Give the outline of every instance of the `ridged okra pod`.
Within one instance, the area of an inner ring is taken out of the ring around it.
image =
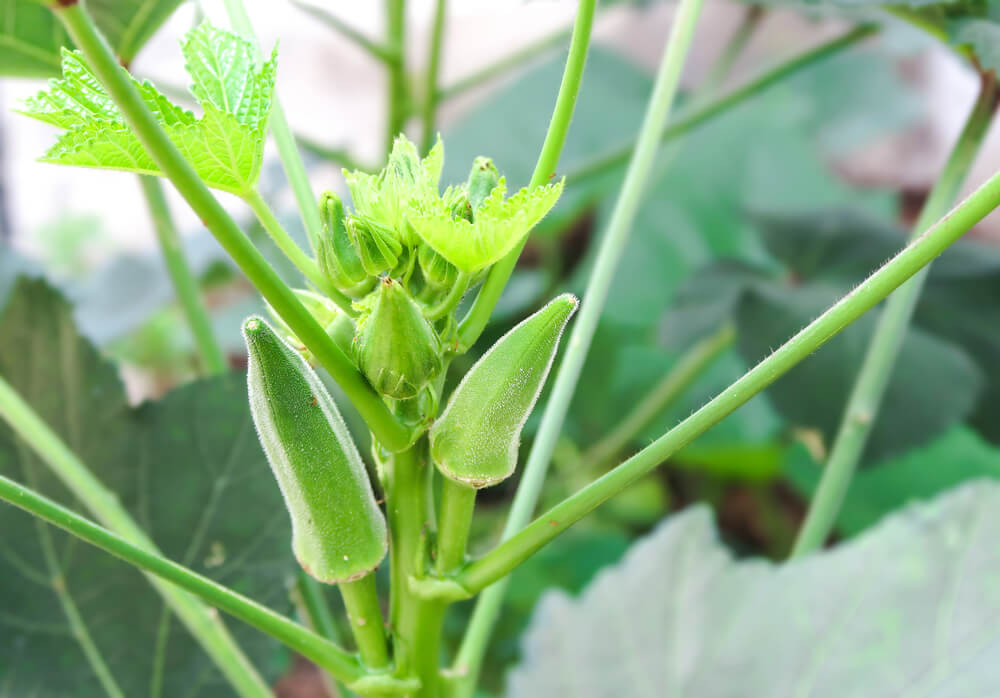
[[[469,371],[455,390],[442,414],[430,430],[430,453],[435,464],[445,476],[474,488],[486,487],[504,480],[514,472],[522,429],[540,393],[554,358],[563,329],[578,305],[577,299],[569,294],[564,294],[518,325],[500,339]]]
[[[293,551],[303,569],[317,580],[327,583],[347,582],[364,576],[376,568],[385,557],[388,546],[386,521],[376,502],[363,462],[335,404],[318,377],[298,352],[288,345],[258,316],[244,322],[243,330],[249,352],[248,389],[252,415],[263,447],[282,493],[291,518]]]

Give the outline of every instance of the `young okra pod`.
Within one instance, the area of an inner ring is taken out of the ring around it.
[[[447,477],[475,488],[483,488],[500,482],[512,474],[516,466],[521,431],[540,393],[554,358],[563,329],[578,305],[577,299],[570,294],[564,294],[518,325],[500,339],[468,372],[453,393],[443,413],[430,429],[430,453],[438,469]]]
[[[426,319],[417,303],[399,281],[387,276],[381,278],[378,288],[364,302],[367,306],[358,323],[354,343],[354,352],[359,368],[373,386],[379,393],[398,400],[413,398],[443,368],[442,349],[438,335]]]
[[[364,465],[336,405],[319,379],[297,351],[291,348],[258,316],[244,322],[243,330],[249,353],[248,380],[249,403],[260,440],[279,485],[291,518],[293,551],[303,569],[317,580],[327,583],[345,582],[361,578],[376,568],[386,555],[388,544],[386,521],[376,502]]]

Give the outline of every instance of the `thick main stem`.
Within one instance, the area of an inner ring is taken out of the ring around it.
[[[433,524],[427,494],[432,470],[427,459],[426,439],[421,439],[412,448],[394,455],[387,464],[387,515],[390,531],[391,580],[390,619],[395,640],[394,656],[398,678],[418,678],[422,686],[413,698],[437,698],[440,645],[444,606],[441,602],[422,600],[410,590],[409,580],[422,570],[429,532]]]
[[[552,117],[529,186],[533,188],[547,183],[556,170],[569,128],[583,76],[596,6],[596,0],[579,0],[570,48]],[[470,347],[484,330],[522,251],[527,238],[506,256],[492,267],[471,308],[458,327],[461,346]]]
[[[110,549],[106,543],[94,543],[116,554],[122,546],[142,553],[144,557],[162,559],[154,543],[124,508],[114,494],[106,488],[5,380],[0,377],[0,415],[26,444],[35,451],[56,476],[94,516],[114,533],[109,532],[81,519],[90,527],[99,529],[104,538],[112,539]],[[167,604],[201,645],[241,696],[264,698],[270,695],[268,687],[218,619],[200,602],[153,575],[148,579]],[[26,490],[13,481],[2,479],[0,483],[0,496],[79,535],[76,529],[69,527],[65,516],[50,517],[59,513],[60,506]]]
[[[213,375],[225,372],[228,366],[226,358],[213,333],[211,321],[201,296],[199,285],[185,257],[180,238],[174,225],[162,187],[156,177],[140,176],[139,180],[148,206],[163,259],[184,315],[193,336],[205,374]]]
[[[148,153],[236,263],[286,323],[342,388],[382,444],[391,450],[406,448],[411,440],[410,430],[394,418],[381,398],[360,374],[354,364],[336,345],[246,237],[235,222],[218,202],[167,136],[139,94],[81,4],[77,3],[52,8]]]
[[[660,142],[660,136],[671,110],[682,70],[693,38],[703,0],[682,0],[675,17],[628,171],[598,253],[594,267],[544,414],[515,497],[502,537],[508,538],[530,521],[547,472],[549,463],[584,362],[641,199],[645,191]],[[485,646],[480,644],[489,635],[475,627],[463,642],[457,659],[456,672],[470,676],[470,684],[477,678]],[[486,594],[479,601],[470,626],[481,624],[491,626],[495,623],[506,587],[504,583]]]
[[[796,538],[791,557],[799,557],[822,546],[832,530],[838,513],[875,422],[898,355],[929,270],[928,265],[891,295],[878,322],[848,401],[819,485],[809,507],[806,519]],[[913,229],[911,240],[916,238],[947,211],[957,196],[978,153],[997,106],[998,92],[996,77],[991,73],[983,76],[979,96],[940,176],[930,194]]]
[[[882,300],[945,250],[1000,204],[1000,172],[992,177],[964,201],[886,263],[852,291],[716,397],[642,451],[537,518],[524,529],[479,560],[468,565],[456,578],[468,591],[480,590],[508,574],[531,555],[582,517],[644,475],[751,399]]]

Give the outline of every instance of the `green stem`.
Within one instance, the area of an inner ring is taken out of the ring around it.
[[[338,587],[343,599],[353,634],[363,663],[368,667],[375,670],[384,670],[390,665],[384,624],[376,588],[374,574],[369,574],[355,581],[339,583]]]
[[[782,63],[776,67],[700,106],[693,106],[690,112],[681,116],[666,127],[660,137],[665,141],[675,139],[795,73],[845,49],[876,33],[879,27],[873,25],[865,25],[854,28],[843,35]],[[593,159],[566,173],[567,182],[575,182],[607,171],[626,163],[635,145],[630,143]]]
[[[596,6],[596,0],[579,0],[570,48],[556,102],[545,139],[528,187],[533,188],[547,183],[556,170],[569,128],[583,76]],[[459,326],[459,339],[462,346],[471,347],[485,328],[528,238],[492,267],[470,310]]]
[[[703,0],[682,0],[675,17],[640,132],[635,151],[607,230],[604,235],[588,285],[538,431],[502,536],[507,539],[530,521],[575,387],[642,196],[645,190],[660,142],[660,134],[671,110],[684,63],[690,47]],[[470,691],[477,678],[485,647],[484,643],[490,633],[476,627],[463,642],[457,658],[457,672],[469,676]],[[502,585],[490,591],[479,601],[470,626],[493,626],[507,586]]]
[[[382,45],[371,39],[338,17],[313,5],[296,0],[292,0],[292,4],[351,41],[377,59],[390,66],[399,62],[400,56],[395,47]]]
[[[422,107],[422,115],[423,127],[421,153],[428,153],[434,143],[436,131],[436,116],[439,93],[438,88],[438,81],[442,50],[446,12],[446,0],[437,0],[435,10],[427,69],[424,95]]]
[[[427,495],[428,484],[433,472],[426,459],[426,439],[421,439],[413,448],[397,454],[391,459],[387,494],[387,516],[390,528],[391,622],[395,639],[395,659],[398,679],[419,678],[422,688],[413,698],[437,698],[440,644],[444,607],[443,603],[426,601],[411,592],[409,578],[422,576],[428,529],[433,525]]]
[[[307,255],[295,242],[277,219],[273,212],[258,191],[254,189],[242,197],[253,211],[258,220],[278,247],[305,277],[347,313],[352,316],[357,315],[349,299],[336,289],[319,268],[315,260]]]
[[[135,544],[96,524],[55,502],[5,477],[0,476],[0,498],[139,568],[173,584],[274,637],[350,684],[366,675],[356,659],[345,651],[293,621],[187,568]],[[265,698],[272,695],[268,687],[257,677],[253,691],[245,694]],[[170,589],[173,595],[193,599],[176,588],[157,580],[156,586]],[[222,626],[209,615],[208,620],[214,625]],[[253,672],[253,668],[246,664],[241,670]]]
[[[49,529],[42,520],[35,518],[34,521],[39,539],[39,545],[49,573],[51,587],[59,602],[68,623],[72,635],[79,645],[91,668],[109,698],[126,698],[94,641],[84,620],[71,594]],[[25,476],[31,486],[37,487],[34,468],[25,468]]]
[[[447,295],[434,307],[428,310],[425,314],[428,319],[432,321],[440,319],[455,309],[461,301],[468,289],[471,278],[471,275],[465,272],[460,272]]]
[[[313,250],[317,248],[322,225],[316,203],[315,195],[311,187],[306,170],[276,91],[273,96],[269,125],[281,161]],[[236,31],[259,45],[248,14],[242,0],[225,0],[226,9],[233,27]]]
[[[18,506],[52,521],[44,512],[66,512],[53,522],[75,534],[80,530],[100,533],[100,540],[109,540],[115,549],[126,549],[146,559],[162,560],[153,542],[123,507],[116,496],[104,486],[5,380],[0,377],[0,415],[23,441],[38,454],[56,476],[89,511],[113,533],[101,528],[77,515],[5,478],[0,481],[0,496]],[[270,695],[269,689],[219,620],[200,602],[157,578],[148,576],[150,582],[215,663],[241,696],[263,698]],[[167,563],[186,571],[173,563]]]
[[[735,337],[735,329],[730,325],[726,325],[712,335],[703,339],[690,348],[650,391],[638,402],[631,412],[626,415],[609,434],[594,444],[581,456],[578,471],[589,472],[601,468],[627,447],[646,426],[684,393],[693,383],[732,343]]]
[[[356,170],[364,172],[376,172],[380,167],[363,163],[353,155],[345,148],[339,148],[327,146],[316,141],[301,133],[297,133],[294,138],[303,149],[317,157],[334,163],[347,170]]]
[[[390,152],[396,137],[403,133],[409,107],[409,92],[406,72],[405,47],[406,18],[405,13],[405,0],[386,0],[387,36],[387,43],[398,56],[398,60],[388,65],[388,107],[386,153]]]
[[[164,261],[200,356],[204,371],[210,375],[224,373],[228,367],[226,358],[214,336],[210,319],[202,300],[199,285],[184,255],[180,238],[173,223],[163,190],[157,178],[149,176],[140,176],[139,180],[149,209]]]
[[[766,14],[766,9],[759,5],[750,5],[744,9],[743,16],[740,23],[734,32],[729,38],[726,45],[699,88],[699,93],[703,90],[708,93],[714,92],[728,77],[736,61],[742,54]]]
[[[477,490],[445,477],[442,482],[441,501],[441,510],[439,516],[436,569],[438,575],[443,576],[459,568],[465,562],[466,550],[475,506]]]
[[[324,592],[324,585],[303,571],[298,576],[293,597],[299,616],[307,622],[310,629],[324,638],[336,644],[341,643],[340,631],[337,625]],[[353,695],[343,684],[327,672],[323,672],[323,681],[330,695],[345,697]]]
[[[470,591],[481,589],[508,574],[528,557],[585,515],[644,475],[751,399],[882,300],[956,241],[1000,204],[1000,173],[998,173],[839,301],[716,397],[642,451],[548,511],[481,559],[470,564],[455,579]]]
[[[228,253],[268,302],[337,382],[383,445],[392,450],[404,449],[411,440],[410,430],[395,419],[381,398],[360,374],[354,364],[336,345],[246,237],[235,222],[214,197],[166,135],[116,60],[110,48],[98,32],[81,3],[51,8],[67,30],[149,154]]]
[[[899,288],[888,300],[874,332],[848,401],[819,485],[812,500],[804,523],[798,534],[791,555],[796,558],[821,547],[833,528],[836,518],[876,419],[897,358],[928,272],[929,265]],[[915,239],[948,210],[956,198],[976,158],[985,135],[992,122],[998,99],[996,78],[991,74],[983,76],[979,96],[942,172],[929,196],[913,229],[911,240]]]
[[[451,99],[509,72],[542,55],[564,45],[570,37],[572,31],[572,27],[561,29],[486,67],[459,80],[453,84],[440,89],[438,93],[438,100],[443,101]]]

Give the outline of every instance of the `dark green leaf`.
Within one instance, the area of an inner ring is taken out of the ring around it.
[[[954,344],[917,328],[911,328],[904,342],[865,451],[864,462],[872,462],[923,443],[971,415],[984,385],[983,374],[967,353]],[[819,430],[829,444],[842,418],[842,412],[876,323],[877,313],[868,313],[839,334],[771,386],[766,393],[777,409],[795,424]],[[840,288],[818,285],[790,287],[781,284],[759,283],[742,297],[736,313],[740,350],[749,363],[756,364],[840,298]]]
[[[0,0],[0,75],[23,77],[45,77],[59,75],[62,46],[72,46],[67,35],[50,10],[36,0]],[[183,0],[89,0],[86,7],[124,65],[130,63],[139,50]]]
[[[879,463],[877,467],[858,472],[853,479],[837,520],[837,532],[847,536],[855,535],[875,524],[883,517],[916,499],[932,497],[968,480],[983,477],[1000,479],[1000,452],[967,427],[958,426],[951,429],[926,446]],[[792,449],[785,466],[786,475],[803,495],[811,496],[820,478],[822,466],[815,461],[803,447]]]
[[[294,572],[287,515],[252,426],[243,376],[232,375],[190,384],[157,402],[130,409],[115,369],[75,332],[68,305],[41,281],[21,281],[1,319],[0,371],[109,488],[113,490],[167,556],[282,611],[288,608],[286,581]],[[182,626],[172,618],[144,578],[125,564],[9,506],[0,506],[0,634],[7,646],[0,654],[0,695],[81,698],[106,696],[69,629],[55,589],[64,589],[77,608],[97,648],[126,696],[230,696],[232,691]],[[0,433],[0,471],[71,506],[75,500],[30,451],[5,428]],[[240,644],[263,671],[274,677],[280,655],[274,641],[234,621],[230,627]],[[51,562],[45,556],[46,544],[53,553]]]

